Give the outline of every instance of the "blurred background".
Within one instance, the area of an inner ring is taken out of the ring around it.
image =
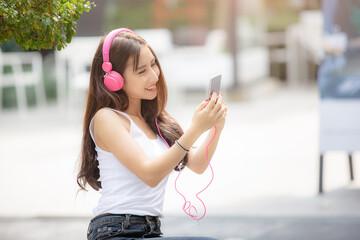
[[[0,57],[0,160],[2,172],[0,176],[0,230],[7,239],[58,239],[84,239],[88,222],[93,217],[92,213],[100,194],[90,188],[87,192],[79,191],[76,181],[82,134],[82,120],[85,110],[90,68],[93,56],[102,36],[113,29],[123,27],[130,28],[144,38],[157,54],[167,82],[169,94],[167,109],[185,130],[190,123],[195,107],[206,97],[209,79],[222,73],[222,92],[229,109],[226,126],[212,162],[215,175],[214,183],[201,195],[207,206],[208,217],[199,224],[185,217],[181,209],[182,199],[174,190],[175,173],[170,176],[164,208],[164,232],[170,235],[208,235],[222,239],[355,239],[359,236],[360,216],[359,154],[360,146],[360,83],[358,66],[360,23],[360,0],[311,0],[94,0],[96,5],[77,22],[76,35],[64,50],[24,51],[12,41],[2,43]],[[190,197],[196,194],[210,179],[211,173],[207,170],[202,177],[185,170],[180,178],[179,189]],[[194,204],[203,212],[201,204],[194,198]]]

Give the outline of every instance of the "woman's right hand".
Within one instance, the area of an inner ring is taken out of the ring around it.
[[[221,94],[218,97],[216,93],[213,93],[210,99],[211,100],[206,100],[201,103],[196,109],[194,113],[191,125],[195,129],[201,134],[211,128],[215,126],[222,118],[225,112],[226,106],[225,108]]]

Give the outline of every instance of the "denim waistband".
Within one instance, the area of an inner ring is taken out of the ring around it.
[[[154,222],[158,223],[160,221],[158,216],[143,216],[128,214],[117,214],[105,213],[107,214],[102,214],[97,216],[92,219],[91,219],[90,223],[92,223],[97,220],[104,217],[107,217],[107,219],[111,219],[121,221],[125,221],[143,223]]]
[[[158,216],[142,216],[127,214],[107,214],[99,215],[91,219],[88,229],[87,234],[88,239],[92,240],[97,239],[104,239],[110,237],[119,237],[115,239],[123,237],[132,238],[137,238],[160,237],[162,234],[160,229],[161,223]]]

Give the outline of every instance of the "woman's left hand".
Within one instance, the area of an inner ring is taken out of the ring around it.
[[[215,126],[216,126],[217,130],[222,130],[224,127],[225,122],[227,113],[227,106],[226,108],[225,104],[222,99],[222,97],[220,94],[219,98],[221,98],[222,103],[220,112],[223,112],[222,116],[219,119]]]
[[[226,107],[222,97],[221,92],[220,93],[217,97],[216,97],[214,106],[211,108],[215,110],[215,114],[214,115],[215,125],[218,130],[222,130],[224,127],[225,122],[226,118],[227,111],[227,107]],[[207,106],[206,104],[205,106]]]

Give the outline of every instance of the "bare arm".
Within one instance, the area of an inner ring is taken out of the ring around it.
[[[216,104],[220,106],[218,111],[221,116],[219,120],[216,125],[216,135],[214,136],[215,132],[215,126],[210,130],[206,138],[202,144],[196,149],[191,149],[189,153],[187,166],[196,173],[201,174],[207,169],[208,165],[208,161],[210,161],[215,151],[222,131],[224,126],[227,110],[227,109],[222,100],[222,96],[220,95],[217,100]],[[209,143],[208,152],[208,159],[207,161],[206,154],[206,149]],[[214,137],[212,141],[211,140]]]
[[[140,146],[136,142],[129,133],[120,117],[112,111],[107,109],[102,109],[95,115],[94,130],[96,141],[104,146],[104,150],[111,152],[122,164],[140,178],[143,182],[152,187],[157,186],[174,168],[183,158],[186,153],[174,144],[170,149],[160,156],[153,160],[148,159]],[[218,111],[215,107],[216,98],[212,98],[208,105],[206,102],[201,103],[194,113],[192,124],[190,126],[178,140],[178,141],[182,146],[187,147],[192,146],[199,136],[204,132],[216,124],[216,120],[214,118],[215,112]]]

